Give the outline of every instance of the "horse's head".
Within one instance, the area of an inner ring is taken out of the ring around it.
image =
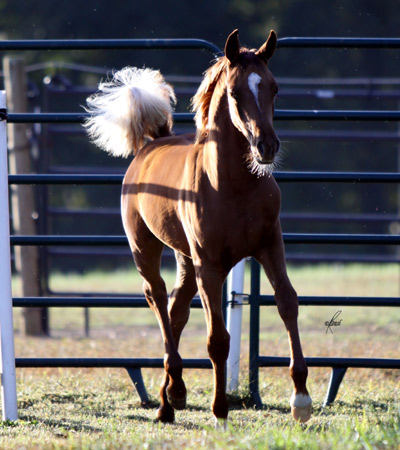
[[[280,142],[273,128],[274,102],[278,90],[278,86],[267,65],[275,50],[277,40],[275,32],[272,30],[267,40],[257,51],[253,50],[241,49],[238,38],[238,31],[236,30],[228,37],[225,48],[225,55],[228,61],[227,68],[227,93],[230,116],[234,125],[245,137],[249,143],[251,151],[250,156],[252,167],[255,171],[263,173],[271,167],[280,148]]]

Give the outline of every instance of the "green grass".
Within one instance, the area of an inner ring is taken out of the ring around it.
[[[150,449],[332,449],[397,449],[399,444],[399,400],[394,398],[391,383],[383,383],[379,376],[373,376],[367,386],[361,386],[351,381],[347,382],[345,395],[331,408],[323,409],[318,401],[315,405],[313,417],[307,425],[300,425],[293,422],[289,414],[286,377],[277,376],[280,371],[273,369],[271,374],[275,379],[261,390],[265,405],[262,410],[255,410],[235,401],[231,409],[228,431],[215,430],[209,410],[212,387],[211,377],[196,370],[187,380],[189,390],[187,410],[177,413],[176,424],[162,425],[153,422],[155,408],[140,408],[127,376],[116,371],[102,370],[100,377],[92,371],[62,371],[50,373],[30,371],[18,382],[19,394],[20,420],[17,424],[5,423],[0,427],[0,448],[99,449],[127,448]],[[154,399],[157,395],[158,375],[147,372],[145,379],[150,394]],[[242,390],[240,395],[245,396],[246,392]]]
[[[248,363],[248,307],[244,311],[240,391],[230,398],[230,419],[227,431],[215,430],[210,408],[213,388],[212,372],[208,370],[186,370],[184,376],[188,389],[188,409],[177,412],[175,425],[161,425],[154,422],[162,371],[158,369],[143,369],[144,382],[151,399],[151,407],[143,409],[125,369],[21,369],[17,370],[19,422],[0,424],[0,448],[55,449],[348,449],[400,449],[400,421],[399,370],[348,369],[334,405],[329,408],[322,408],[330,374],[329,368],[309,368],[308,386],[314,402],[314,413],[308,424],[300,425],[291,420],[289,405],[292,384],[287,368],[260,369],[260,391],[264,406],[260,411],[250,407],[247,379]],[[104,308],[90,310],[91,337],[85,337],[83,331],[83,316],[81,308],[64,308],[51,310],[52,338],[25,338],[20,331],[21,312],[15,309],[15,344],[17,357],[96,357],[162,357],[162,345],[158,325],[151,311]],[[342,324],[327,335],[324,323],[339,309],[335,307],[301,307],[299,321],[305,356],[330,356],[399,358],[399,334],[400,310],[393,308],[341,308]],[[290,277],[300,295],[361,295],[398,296],[400,287],[399,267],[395,265],[327,265],[289,268]],[[62,291],[75,286],[81,291],[99,289],[112,292],[135,292],[141,284],[131,269],[112,274],[96,273],[52,277],[52,288]],[[261,313],[260,354],[288,356],[288,349],[286,333],[275,307],[264,307]],[[205,325],[202,310],[193,310],[182,340],[181,352],[183,357],[207,357],[205,342]],[[173,286],[174,273],[167,273],[167,286]],[[14,297],[19,292],[16,283]]]

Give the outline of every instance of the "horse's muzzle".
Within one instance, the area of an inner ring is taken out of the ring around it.
[[[280,139],[276,138],[268,142],[262,140],[258,141],[257,146],[258,156],[256,159],[259,164],[272,164],[274,161],[276,155],[279,151],[280,147]]]

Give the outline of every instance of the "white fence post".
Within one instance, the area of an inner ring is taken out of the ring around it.
[[[228,392],[232,392],[238,389],[239,383],[240,355],[241,339],[242,317],[243,289],[244,291],[244,278],[245,260],[241,260],[231,271],[228,278],[228,297],[231,301],[227,304],[227,329],[230,334],[230,350],[227,362],[227,388]],[[233,298],[232,292],[237,293]]]
[[[8,187],[8,167],[6,129],[6,120],[0,120],[0,202],[3,213],[0,214],[0,319],[0,362],[1,384],[2,408],[2,420],[18,420],[17,406],[15,362],[14,349],[13,321],[12,304],[11,279],[10,250],[9,208]],[[0,109],[6,109],[6,96],[4,91],[0,91]]]

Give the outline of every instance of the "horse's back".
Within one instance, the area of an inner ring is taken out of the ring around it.
[[[157,180],[158,183],[176,184],[178,174],[183,172],[184,167],[190,154],[193,149],[195,134],[184,134],[186,135],[164,137],[151,141],[140,150],[128,169],[125,178],[130,180],[134,179],[143,182],[153,180]]]

